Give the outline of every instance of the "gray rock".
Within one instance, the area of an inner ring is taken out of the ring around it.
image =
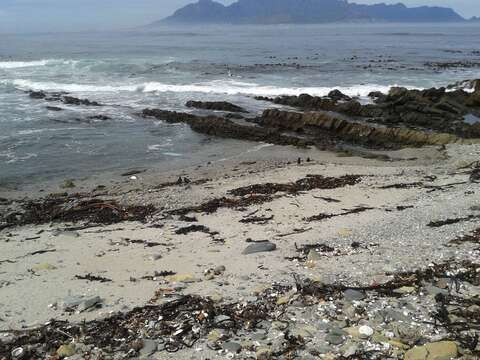
[[[215,323],[219,323],[227,321],[231,319],[229,316],[223,315],[218,315],[220,316],[216,316],[214,320]]]
[[[222,349],[235,354],[240,352],[242,347],[239,343],[233,342],[226,342],[222,345]]]
[[[82,301],[83,302],[79,305],[77,310],[80,312],[86,311],[87,310],[101,303],[102,301],[102,299],[98,296],[93,296],[95,297],[88,298]]]
[[[353,301],[359,301],[365,299],[365,294],[361,291],[350,289],[348,289],[344,291],[344,297],[346,300]]]
[[[157,342],[153,340],[152,340],[147,339],[143,340],[143,346],[141,350],[140,351],[140,355],[143,356],[147,356],[151,355],[156,352],[158,348],[158,344]]]
[[[276,245],[268,241],[264,241],[266,242],[261,242],[255,243],[248,245],[246,249],[242,252],[242,254],[247,255],[262,252],[270,252],[276,250]]]
[[[429,295],[434,296],[439,295],[437,294],[448,295],[448,290],[444,289],[431,285],[426,285],[423,289],[424,292]]]

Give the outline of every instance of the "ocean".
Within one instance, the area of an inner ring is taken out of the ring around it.
[[[369,92],[378,90],[385,92],[392,86],[423,88],[446,85],[465,79],[480,78],[480,24],[332,24],[326,25],[219,26],[189,27],[168,27],[111,32],[48,34],[3,34],[0,38],[0,186],[17,186],[43,181],[86,177],[104,172],[117,172],[138,167],[152,167],[168,170],[211,161],[218,161],[248,151],[254,151],[259,144],[214,138],[195,133],[183,124],[174,125],[139,117],[139,112],[148,107],[191,112],[184,104],[189,100],[225,100],[244,107],[255,115],[272,104],[254,100],[255,96],[295,95],[300,94],[325,95],[334,88],[365,100]],[[28,97],[28,90],[51,92],[67,92],[73,96],[101,103],[102,107],[66,105]],[[64,111],[50,111],[47,105],[62,107]],[[97,115],[109,116],[107,120],[91,119]]]

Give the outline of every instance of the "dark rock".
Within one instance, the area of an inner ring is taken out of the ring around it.
[[[46,98],[47,95],[42,91],[30,91],[29,94],[30,97],[34,99],[42,99]]]
[[[70,96],[63,96],[62,98],[62,102],[69,105],[75,105],[94,106],[100,106],[102,105],[95,101],[91,101],[87,99],[81,99]]]
[[[47,110],[59,112],[57,111],[61,111],[65,110],[59,107],[51,106],[47,106],[47,108],[46,106]]]
[[[340,91],[336,89],[329,92],[328,97],[333,100],[336,101],[344,100],[347,101],[351,100],[351,98]]]
[[[110,120],[112,119],[108,116],[104,115],[92,115],[94,116],[89,116],[88,119],[95,120],[99,120],[103,121]]]
[[[246,249],[242,252],[242,254],[247,255],[262,252],[270,252],[276,250],[276,245],[268,241],[263,241],[265,242],[259,242],[248,245]]]
[[[208,110],[213,110],[233,112],[238,112],[245,113],[248,112],[244,109],[238,106],[228,102],[223,101],[221,102],[212,102],[192,101],[188,101],[186,104],[187,107],[189,107]]]
[[[255,126],[237,124],[227,119],[213,116],[203,117],[190,114],[167,111],[156,109],[144,109],[142,113],[142,117],[153,117],[171,123],[186,123],[195,131],[204,134],[226,138],[247,140],[261,142],[266,142],[281,145],[292,145],[300,147],[305,147],[311,145],[311,141],[302,138],[286,135],[275,129],[266,128]]]

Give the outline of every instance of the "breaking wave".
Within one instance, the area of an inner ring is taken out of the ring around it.
[[[76,63],[76,61],[72,60],[46,59],[45,60],[29,61],[0,61],[0,69],[15,69],[33,67],[39,67],[51,65],[71,65]]]
[[[220,80],[203,83],[177,85],[179,84],[167,84],[159,82],[148,82],[140,84],[120,85],[73,84],[50,82],[37,82],[18,79],[10,81],[9,80],[0,82],[6,85],[12,85],[21,90],[80,92],[78,93],[127,92],[160,93],[168,92],[179,93],[204,93],[234,95],[243,94],[243,95],[264,96],[299,95],[304,93],[316,96],[325,96],[332,90],[337,89],[349,96],[367,96],[370,92],[375,91],[387,92],[393,85],[365,84],[349,86],[335,87],[276,87],[236,81],[226,81]],[[405,86],[408,88],[414,88],[410,86]]]

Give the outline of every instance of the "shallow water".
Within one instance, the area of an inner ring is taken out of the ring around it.
[[[448,84],[460,80],[480,77],[480,67],[438,70],[425,66],[425,62],[480,61],[478,42],[480,26],[472,24],[404,25],[338,25],[218,26],[183,28],[162,28],[129,32],[21,35],[2,35],[0,48],[0,183],[26,183],[47,179],[72,178],[136,166],[179,167],[248,151],[254,144],[237,141],[214,139],[194,133],[185,125],[169,125],[159,121],[142,119],[136,114],[146,107],[190,111],[183,106],[187,100],[225,100],[233,102],[256,113],[271,105],[252,99],[257,95],[269,96],[306,93],[323,96],[335,87],[350,95],[365,96],[373,90],[387,91],[392,85],[422,88]],[[101,102],[104,108],[69,106],[31,99],[24,92],[28,90],[65,91],[75,96]],[[112,120],[87,120],[90,115],[108,115]],[[53,112],[46,109],[46,105],[61,106],[65,111]]]

